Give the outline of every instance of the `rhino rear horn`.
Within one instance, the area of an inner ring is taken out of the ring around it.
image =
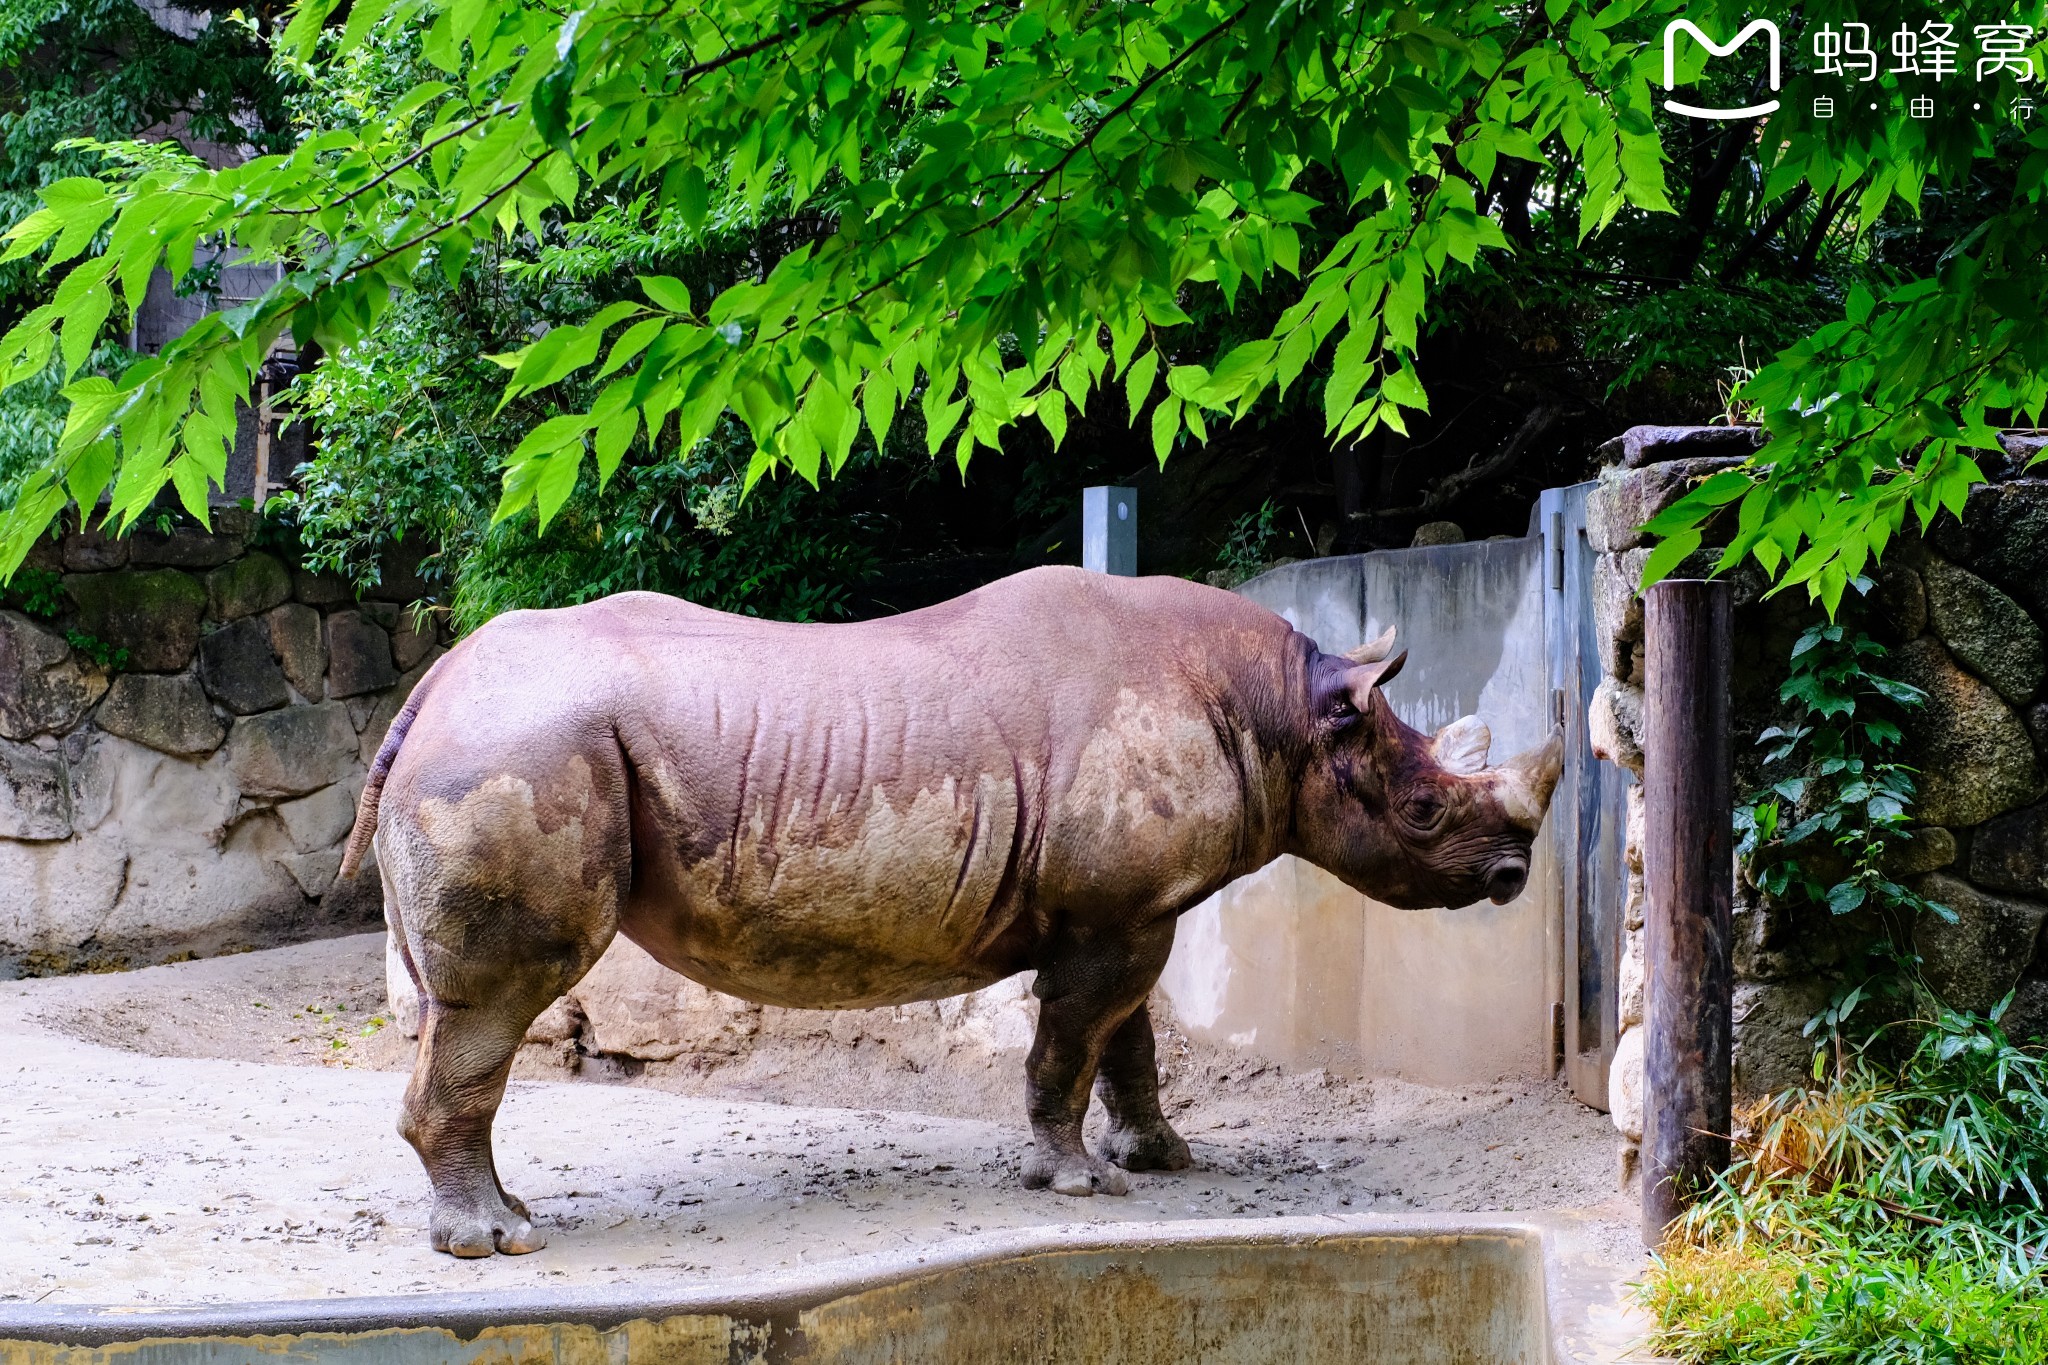
[[[1395,636],[1395,629],[1390,627],[1377,638],[1344,652],[1342,657],[1355,664],[1371,664],[1387,659],[1391,654]]]
[[[1475,716],[1465,716],[1443,727],[1434,738],[1432,748],[1435,761],[1444,771],[1463,776],[1475,775],[1485,768],[1491,741],[1490,729]]]

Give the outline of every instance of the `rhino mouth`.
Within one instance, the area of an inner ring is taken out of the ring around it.
[[[1485,889],[1487,897],[1496,905],[1504,905],[1519,896],[1525,888],[1528,880],[1528,865],[1526,860],[1521,858],[1510,858],[1495,864],[1486,874]]]

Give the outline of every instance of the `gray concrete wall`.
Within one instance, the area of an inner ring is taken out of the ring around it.
[[[1275,1062],[1444,1084],[1485,1082],[1506,1076],[1548,1076],[1554,1067],[1553,1012],[1560,979],[1561,910],[1550,830],[1538,843],[1528,892],[1508,905],[1414,912],[1379,905],[1308,864],[1287,857],[1225,889],[1184,918],[1161,988],[1184,1030],[1205,1040],[1237,1045]],[[1542,742],[1549,732],[1541,539],[1531,537],[1301,561],[1242,584],[1240,593],[1276,611],[1329,651],[1350,648],[1392,626],[1410,659],[1385,693],[1403,721],[1430,732],[1463,715],[1477,714],[1493,729],[1495,760]]]

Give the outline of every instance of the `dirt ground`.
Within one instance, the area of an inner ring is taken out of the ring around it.
[[[651,1274],[691,1282],[936,1241],[979,1230],[1062,1223],[1376,1211],[1596,1209],[1609,1216],[1617,1257],[1632,1254],[1634,1208],[1617,1200],[1613,1127],[1552,1084],[1512,1082],[1463,1091],[1263,1069],[1169,1036],[1163,1049],[1167,1108],[1194,1151],[1195,1170],[1133,1176],[1130,1196],[1079,1200],[1021,1190],[1015,1174],[1027,1144],[1017,1056],[960,1047],[935,1059],[854,1032],[765,1034],[745,1055],[644,1063],[572,1056],[565,1045],[526,1047],[496,1128],[504,1182],[528,1201],[552,1244],[533,1256],[458,1263],[425,1247],[425,1177],[392,1126],[414,1044],[384,1018],[382,935],[362,936],[126,973],[0,983],[0,1300],[140,1304],[646,1281]]]

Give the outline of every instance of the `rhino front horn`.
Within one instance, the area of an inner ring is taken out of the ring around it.
[[[1546,742],[1511,759],[1499,769],[1498,794],[1506,814],[1533,834],[1539,830],[1562,770],[1564,747],[1562,731],[1554,731]]]

